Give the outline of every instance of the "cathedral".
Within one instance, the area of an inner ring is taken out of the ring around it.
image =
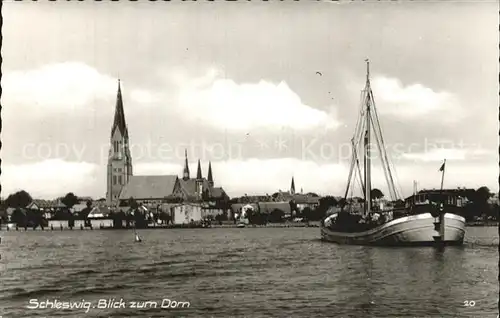
[[[107,188],[106,199],[109,204],[118,200],[121,191],[124,185],[128,183],[133,174],[132,166],[132,162],[129,144],[128,128],[126,124],[120,82],[118,80],[118,88],[114,119],[112,126],[110,140],[110,148],[108,157],[107,174]]]
[[[209,161],[207,178],[203,178],[200,159],[198,162],[196,178],[190,178],[189,164],[187,150],[185,152],[185,159],[182,178],[175,175],[164,175],[134,176],[133,173],[128,131],[125,119],[120,81],[118,81],[118,88],[114,119],[112,126],[110,140],[110,146],[107,169],[107,186],[106,199],[109,206],[116,206],[126,204],[130,198],[145,204],[158,204],[169,198],[178,198],[188,202],[211,202],[229,199],[222,187],[214,187],[211,164]]]

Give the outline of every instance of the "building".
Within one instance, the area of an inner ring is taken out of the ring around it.
[[[214,187],[213,172],[212,174],[211,162],[209,162],[208,168],[207,179],[202,176],[201,162],[198,159],[196,178],[190,178],[190,173],[188,163],[187,149],[185,152],[185,162],[183,172],[183,176],[180,180],[180,184],[182,193],[182,197],[184,201],[192,202],[195,201],[211,201],[216,203],[229,199],[222,187]]]
[[[182,179],[175,175],[134,176],[133,171],[131,154],[129,146],[129,136],[125,118],[121,88],[119,80],[114,119],[111,131],[107,170],[107,183],[106,202],[108,206],[129,206],[130,197],[141,204],[151,207],[156,206],[167,200],[177,200],[187,202],[210,202],[210,207],[215,208],[223,202],[227,202],[229,198],[223,188],[214,186],[211,163],[209,162],[207,179],[202,176],[201,163],[198,159],[198,167],[196,178],[190,178],[187,149],[185,153],[185,162]]]
[[[65,204],[62,203],[60,199],[56,200],[50,200],[34,199],[25,209],[27,210],[36,211],[42,214],[46,219],[50,219],[59,212],[68,210]]]
[[[292,201],[296,205],[298,210],[301,211],[305,209],[305,208],[309,208],[313,210],[319,206],[320,197],[314,195],[308,194],[304,194],[302,190],[301,193],[296,193],[295,188],[295,182],[293,176],[291,182],[290,190],[285,192],[281,191],[281,190],[273,195],[274,201],[281,202],[285,201],[288,202]]]
[[[110,140],[110,148],[108,157],[107,174],[107,186],[106,199],[109,205],[118,200],[122,189],[129,181],[133,174],[132,165],[132,160],[129,145],[129,141],[128,128],[126,124],[121,90],[120,81],[118,81],[118,88],[114,119],[112,126]]]
[[[179,178],[175,175],[160,175],[156,176],[152,175],[150,176],[131,176],[128,183],[123,188],[119,196],[120,206],[128,206],[130,198],[132,198],[140,204],[144,204],[148,206],[157,205],[161,204],[166,198],[182,197],[181,188]]]

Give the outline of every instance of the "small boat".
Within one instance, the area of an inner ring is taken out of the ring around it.
[[[138,242],[142,242],[142,240],[136,231],[134,229],[135,239],[134,241],[137,243]]]
[[[442,174],[441,181],[441,189],[432,194],[418,192],[422,202],[409,198],[404,202],[396,189],[389,159],[385,151],[384,141],[375,105],[374,96],[370,86],[369,63],[367,59],[367,74],[365,87],[362,93],[362,107],[353,138],[351,139],[352,157],[346,190],[340,211],[327,216],[320,222],[321,240],[342,244],[361,245],[405,246],[426,245],[462,245],[465,234],[465,220],[457,211],[456,198],[443,190],[443,184],[446,159],[439,170]],[[371,183],[371,140],[372,128],[378,149],[389,191],[393,204],[384,209],[381,203],[373,199],[374,195]],[[348,199],[349,190],[353,190],[356,180],[360,185],[363,197],[359,200]],[[363,158],[358,158],[358,153],[363,153]],[[363,170],[360,166],[359,161],[363,162]]]
[[[243,223],[238,223],[237,226],[237,228],[244,228],[247,226]]]

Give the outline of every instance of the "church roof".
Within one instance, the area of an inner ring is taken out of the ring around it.
[[[120,200],[128,199],[131,197],[135,199],[162,199],[172,194],[174,190],[178,177],[175,175],[163,175],[159,176],[131,176],[129,182],[123,188],[120,194]]]
[[[188,161],[187,152],[187,148],[185,151],[185,161],[183,173],[183,178],[188,178],[189,180],[190,174]]]
[[[111,135],[113,135],[116,129],[120,129],[119,130],[122,136],[124,136],[128,137],[128,132],[125,120],[122,97],[121,89],[120,80],[118,80],[118,88],[116,104],[115,109],[115,113],[114,120],[112,128]]]
[[[209,162],[208,173],[208,174],[207,178],[208,182],[212,182],[213,184],[213,178],[212,173],[211,162]]]
[[[202,179],[203,177],[202,178],[201,165],[200,160],[198,160],[197,175],[197,179]]]
[[[225,194],[225,192],[222,187],[215,187],[210,189],[211,195],[211,197],[215,198],[219,198],[224,196]]]
[[[181,187],[181,188],[187,196],[196,196],[197,192],[196,185],[196,179],[189,179],[185,180],[181,179],[179,180]],[[210,188],[207,180],[203,178],[202,181],[203,187],[203,191]]]

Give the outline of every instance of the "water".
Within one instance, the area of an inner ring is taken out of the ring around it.
[[[496,317],[498,310],[498,240],[497,227],[476,227],[468,229],[464,247],[451,247],[441,251],[434,248],[392,248],[343,246],[319,241],[319,228],[273,228],[148,230],[139,232],[144,242],[135,244],[133,231],[68,231],[2,232],[0,275],[0,313],[4,318],[19,317],[285,317]],[[91,308],[66,309],[28,309],[30,299],[80,303],[91,302]],[[128,308],[131,302],[151,301],[142,305],[153,308],[100,309],[92,307],[109,298],[122,299]],[[160,308],[163,299],[189,303],[189,308]]]

